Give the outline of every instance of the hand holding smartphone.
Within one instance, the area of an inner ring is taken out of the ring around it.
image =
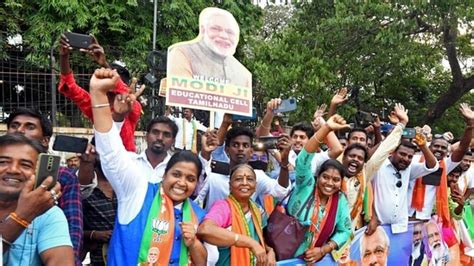
[[[273,113],[281,113],[288,112],[296,110],[297,105],[296,100],[295,98],[288,98],[290,99],[286,99],[282,100],[278,108],[273,110]]]
[[[48,189],[48,190],[54,187],[58,179],[60,163],[60,156],[43,153],[42,152],[39,156],[36,172],[36,176],[34,188],[39,187],[44,181],[47,177],[51,176],[53,179],[53,181]]]
[[[74,48],[81,49],[88,49],[89,47],[93,42],[93,37],[89,35],[82,34],[70,32],[65,32],[64,34],[68,40],[70,46]]]

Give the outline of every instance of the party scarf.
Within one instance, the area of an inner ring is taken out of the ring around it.
[[[252,237],[250,233],[249,223],[247,221],[240,205],[234,197],[231,194],[226,200],[229,205],[231,210],[232,224],[232,232],[250,237]],[[254,265],[255,261],[253,257],[254,257],[249,248],[244,248],[236,247],[234,244],[230,249],[230,258],[231,262],[230,265]],[[262,219],[260,210],[257,206],[253,201],[249,200],[249,205],[251,213],[253,223],[260,241],[260,245],[265,248],[265,246],[262,229]]]
[[[436,208],[438,216],[442,219],[443,227],[450,227],[451,220],[449,210],[448,202],[447,179],[447,172],[444,160],[439,160],[439,167],[443,169],[441,176],[440,185],[436,189]],[[425,195],[426,185],[422,183],[422,177],[418,177],[413,192],[412,208],[413,208],[419,211],[423,209]],[[420,162],[424,162],[424,156],[420,157]]]
[[[355,176],[358,181],[360,185],[358,192],[356,201],[350,213],[351,218],[352,222],[361,212],[363,209],[365,214],[364,219],[369,222],[372,215],[373,195],[372,186],[370,182],[365,187],[365,174],[363,169]],[[348,193],[347,181],[343,178],[341,189],[344,193]]]
[[[157,266],[164,266],[169,264],[169,262],[173,246],[175,225],[174,206],[173,202],[163,191],[162,187],[160,187],[159,191],[155,196],[150,210],[148,216],[146,226],[144,230],[139,252],[138,264],[143,266],[148,265],[148,255],[150,248],[158,248],[159,253],[157,262],[152,265]],[[198,221],[197,217],[193,210],[189,199],[186,199],[183,203],[182,209],[183,213],[183,222],[190,222],[197,225]],[[182,239],[179,260],[179,266],[187,265],[191,265],[191,260],[189,256],[187,247]]]
[[[268,216],[272,213],[274,209],[276,204],[273,196],[269,194],[265,194],[263,197],[263,206],[265,211]]]
[[[324,215],[319,225],[319,231],[316,227],[316,224],[318,224],[319,217],[319,213],[320,201],[316,187],[315,192],[315,198],[313,214],[311,218],[311,224],[309,229],[313,236],[313,238],[310,247],[321,247],[329,238],[332,234],[335,224],[337,209],[339,197],[339,192],[334,193],[333,195],[329,197],[324,211]]]

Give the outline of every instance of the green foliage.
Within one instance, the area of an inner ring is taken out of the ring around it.
[[[356,4],[352,1],[313,1],[309,3],[305,1],[299,6],[288,26],[272,34],[272,38],[265,40],[261,35],[254,38],[254,53],[247,63],[259,85],[254,90],[265,92],[263,102],[273,97],[295,95],[299,100],[298,112],[291,115],[290,122],[309,120],[317,104],[328,103],[337,88],[346,85],[355,85],[361,88],[359,96],[360,109],[387,115],[395,102],[402,102],[410,111],[410,125],[414,126],[422,123],[429,108],[449,87],[453,80],[450,70],[442,66],[442,61],[446,56],[442,32],[446,27],[456,30],[462,25],[465,32],[456,39],[459,60],[473,58],[472,29],[473,3],[468,1],[461,3],[457,1],[420,1],[403,4],[384,1],[366,1]],[[461,134],[462,122],[455,107],[449,109],[443,119],[437,122],[434,129],[443,130],[450,124],[454,133]],[[337,111],[348,117],[356,111],[355,102],[350,102],[345,106]],[[472,76],[472,66],[465,70],[464,76]],[[472,95],[461,99],[472,101]]]
[[[145,0],[112,1],[102,0],[56,0],[20,1],[6,0],[0,7],[0,32],[2,32],[0,42],[1,47],[5,47],[7,37],[18,33],[22,35],[24,41],[23,45],[31,51],[28,56],[29,61],[40,66],[49,66],[49,50],[55,47],[61,33],[68,31],[93,34],[104,47],[109,60],[120,59],[136,72],[147,70],[145,59],[148,53],[152,48],[153,24],[153,1]],[[177,0],[175,1],[158,1],[157,24],[157,41],[156,46],[158,50],[165,50],[170,45],[176,42],[190,40],[196,37],[198,33],[198,17],[203,8],[215,5],[214,1],[206,0],[199,0],[191,1]],[[249,35],[261,25],[259,21],[260,10],[247,1],[224,1],[220,7],[229,10],[236,17],[241,27],[243,48]],[[77,59],[73,64],[88,65],[89,61]],[[7,56],[3,48],[1,56]]]

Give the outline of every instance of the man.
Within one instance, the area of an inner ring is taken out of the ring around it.
[[[189,78],[223,84],[231,84],[235,86],[248,88],[252,88],[252,80],[251,73],[233,56],[236,50],[238,44],[240,31],[238,23],[230,12],[217,8],[211,7],[203,10],[200,15],[199,20],[199,34],[195,41],[175,44],[168,49],[168,59],[167,76],[175,76]],[[216,112],[215,128],[219,127],[223,117],[222,113]]]
[[[59,92],[69,99],[74,102],[81,111],[88,119],[93,120],[90,94],[76,83],[69,62],[69,53],[72,48],[69,44],[69,40],[62,34],[60,41],[60,65],[61,71],[60,82],[58,88]],[[128,94],[129,90],[135,90],[136,80],[132,81],[130,88],[126,85],[130,82],[130,74],[124,67],[113,63],[110,67],[107,62],[103,47],[98,44],[94,36],[93,38],[94,43],[87,49],[81,49],[81,51],[88,53],[96,63],[106,68],[114,67],[119,72],[121,79],[117,84],[113,92],[109,92],[109,101],[112,105],[114,97],[119,96],[117,101],[124,101],[121,98],[122,94]],[[128,112],[120,114],[116,112],[114,114],[114,121],[119,121],[123,122],[120,133],[123,142],[127,150],[134,152],[136,151],[134,136],[135,128],[141,115],[142,107],[138,101],[132,101],[132,107]],[[143,86],[139,90],[144,90]]]
[[[84,236],[83,249],[81,255],[85,256],[87,252],[90,252],[90,257],[91,265],[98,266],[105,265],[106,259],[105,260],[104,248],[108,245],[112,232],[116,218],[117,200],[112,187],[106,178],[102,170],[99,157],[93,145],[92,141],[85,153],[80,155],[81,163],[77,174],[81,187],[81,191],[83,207],[84,229]]]
[[[178,132],[175,141],[175,146],[174,144],[176,150],[189,150],[193,152],[193,153],[197,153],[197,147],[198,131],[204,132],[208,129],[193,117],[193,110],[189,108],[182,108],[182,118],[177,118],[171,115],[170,111],[167,116],[169,118],[175,122],[178,128]]]
[[[216,8],[207,8],[200,14],[199,28],[200,30],[197,42],[173,45],[169,48],[168,59],[168,75],[183,77],[216,82],[217,83],[230,84],[243,87],[251,87],[251,74],[233,55],[238,44],[240,31],[239,26],[232,14],[225,10]]]
[[[253,152],[252,146],[254,134],[247,128],[241,127],[233,127],[227,132],[225,142],[225,150],[230,160],[229,165],[229,169],[239,164],[247,164]],[[278,180],[273,179],[268,176],[261,170],[255,170],[257,182],[256,192],[251,196],[254,201],[259,197],[263,197],[263,195],[268,194],[278,198],[282,198],[288,193],[288,157],[285,158],[285,153],[283,153],[282,160],[282,168],[285,168],[280,173]],[[205,202],[205,209],[209,209],[215,201],[225,199],[229,194],[229,174],[214,173],[207,167],[206,172],[207,177],[204,182],[203,186],[195,202]],[[286,147],[289,151],[290,143],[289,138],[287,136],[280,138],[278,145]],[[203,148],[201,155],[203,159],[209,160],[211,151],[207,148]]]
[[[435,182],[432,178],[418,179],[414,185],[412,194],[410,192],[409,210],[409,214],[413,220],[417,220],[426,221],[430,219],[435,202],[436,202],[436,209],[438,214],[446,226],[450,221],[450,217],[448,207],[447,180],[447,176],[462,160],[469,146],[472,136],[474,124],[474,113],[467,104],[461,104],[460,110],[466,124],[463,136],[460,141],[459,145],[452,152],[450,157],[448,155],[449,142],[443,137],[433,138],[429,148],[431,152],[439,163],[440,167],[436,176],[439,180]],[[427,158],[425,157],[416,157],[415,160],[421,162]]]
[[[380,168],[374,175],[372,182],[374,193],[374,206],[376,217],[381,224],[389,224],[394,234],[406,232],[408,229],[408,192],[409,182],[423,176],[435,171],[438,169],[438,162],[426,145],[426,141],[420,133],[415,140],[415,142],[422,152],[426,159],[425,163],[417,162],[412,162],[417,147],[410,142],[403,141],[395,150],[389,158],[385,159]],[[400,125],[403,129],[405,125]]]
[[[399,121],[399,123],[392,132],[380,145],[371,158],[367,162],[368,154],[367,147],[359,142],[352,143],[345,149],[343,154],[342,163],[346,170],[346,175],[343,180],[343,184],[342,188],[348,199],[349,206],[351,211],[351,217],[353,224],[353,229],[359,229],[363,224],[360,214],[364,211],[366,220],[371,219],[372,205],[371,199],[372,189],[370,182],[373,175],[398,145],[403,132],[403,128],[408,122],[408,116],[402,104],[396,104],[393,113]],[[363,209],[363,201],[364,199],[369,201],[367,208]],[[368,227],[369,235],[375,228]]]
[[[60,185],[56,184],[51,190],[47,189],[53,184],[50,176],[38,187],[33,190],[35,171],[39,153],[44,149],[38,142],[31,140],[20,134],[9,134],[0,137],[0,216],[3,220],[0,224],[0,233],[2,237],[3,253],[3,265],[74,265],[74,255],[68,230],[67,221],[63,213],[54,203],[59,193]]]
[[[80,189],[77,176],[64,167],[60,167],[58,181],[61,185],[61,192],[63,196],[59,200],[59,206],[63,211],[67,219],[69,227],[69,232],[74,249],[74,253],[76,260],[76,265],[81,265],[80,256],[80,251],[82,242],[83,230],[83,222]],[[7,134],[17,133],[25,135],[28,139],[36,140],[40,142],[43,148],[43,152],[48,152],[49,142],[53,132],[52,126],[49,120],[37,111],[26,108],[20,108],[15,111],[6,119],[7,127]]]
[[[426,237],[428,241],[429,251],[431,254],[429,261],[429,265],[438,266],[446,265],[449,259],[449,251],[445,244],[442,240],[442,236],[438,226],[434,221],[431,220],[425,224],[423,228],[424,237]]]
[[[147,143],[147,147],[145,151],[139,154],[137,154],[130,152],[128,154],[136,164],[134,169],[144,174],[141,176],[147,176],[149,183],[159,183],[162,179],[166,165],[171,157],[170,152],[171,147],[174,145],[178,130],[177,125],[170,119],[166,117],[156,117],[150,121],[146,129],[146,133],[145,138]]]
[[[474,166],[473,168],[472,164],[474,161],[474,159],[471,151],[468,151],[464,156],[460,164],[460,165],[462,172],[461,176],[459,177],[458,184],[460,191],[462,191],[465,198],[467,199],[471,196],[470,195],[474,193]]]
[[[410,259],[409,265],[412,266],[421,266],[425,256],[424,251],[424,245],[422,241],[422,233],[423,223],[416,223],[414,226],[413,232],[413,236],[412,253]]]
[[[358,143],[366,147],[367,147],[368,137],[367,132],[362,128],[355,128],[351,129],[348,135],[348,145],[355,144],[353,143]]]
[[[66,164],[68,169],[74,172],[78,169],[80,164],[80,160],[76,153],[69,153],[67,154],[66,155]]]
[[[368,265],[375,265],[386,266],[390,247],[390,241],[386,233],[382,227],[378,226],[375,231],[372,235],[363,234],[359,240],[360,246],[360,251],[361,261],[363,266]]]

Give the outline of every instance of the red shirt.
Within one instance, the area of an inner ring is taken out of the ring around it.
[[[90,94],[76,83],[72,72],[68,74],[61,74],[58,91],[75,103],[84,115],[92,121],[93,120]],[[135,129],[141,114],[142,108],[138,101],[134,101],[133,104],[132,109],[125,118],[120,134],[124,146],[126,150],[134,152],[136,151],[134,136]],[[129,88],[123,81],[119,79],[113,92],[117,94],[124,94],[129,92]]]

